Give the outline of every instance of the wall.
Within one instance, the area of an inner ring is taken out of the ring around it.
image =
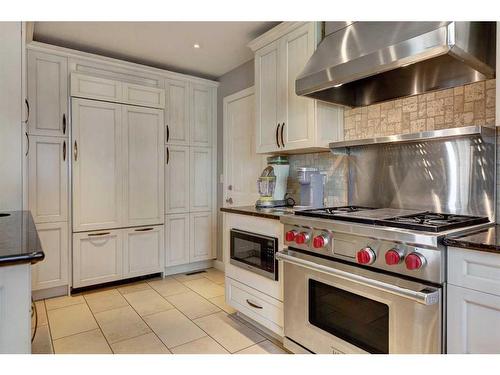
[[[254,85],[254,60],[252,59],[220,77],[218,81],[220,84],[217,91],[217,179],[217,208],[218,212],[217,219],[217,259],[222,260],[222,216],[219,210],[222,206],[223,192],[223,184],[219,178],[223,173],[223,98]]]
[[[21,59],[22,55],[21,40],[21,22],[0,22],[0,49],[2,53],[0,60],[0,174],[0,210],[18,210],[22,208],[22,150],[23,134],[22,130],[21,81]]]

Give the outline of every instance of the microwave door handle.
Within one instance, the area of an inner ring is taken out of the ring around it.
[[[336,269],[320,264],[303,259],[297,257],[283,252],[277,252],[276,257],[278,260],[283,261],[310,269],[314,271],[322,272],[328,274],[341,278],[345,280],[361,284],[409,299],[413,300],[424,305],[432,305],[438,303],[440,298],[438,290],[433,290],[428,292],[416,291],[373,279]]]

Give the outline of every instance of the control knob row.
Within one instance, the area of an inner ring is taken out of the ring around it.
[[[385,254],[385,263],[388,265],[396,265],[401,263],[404,258],[405,265],[408,270],[417,270],[423,267],[426,261],[424,257],[420,254],[416,252],[412,252],[405,257],[402,252],[395,248],[388,250]],[[358,264],[369,265],[375,262],[376,258],[375,252],[369,247],[365,247],[357,252],[356,257]]]
[[[307,232],[298,232],[295,230],[290,230],[285,233],[285,238],[287,242],[295,242],[298,244],[305,244],[309,242],[310,238],[310,234]],[[313,247],[319,249],[324,247],[328,244],[329,240],[328,236],[325,234],[319,234],[313,238],[312,243]]]

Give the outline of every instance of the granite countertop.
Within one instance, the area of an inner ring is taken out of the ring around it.
[[[444,239],[444,245],[450,246],[497,253],[500,254],[500,225],[495,225],[476,232],[454,237],[448,237]]]
[[[35,263],[44,259],[44,255],[39,238],[31,213],[28,211],[2,211],[0,214],[0,267],[16,264],[25,263]]]
[[[223,207],[220,209],[222,212],[238,214],[264,218],[271,219],[279,220],[281,216],[286,215],[293,215],[294,213],[292,208],[287,207],[265,208],[257,208],[254,206],[239,206],[237,207]]]

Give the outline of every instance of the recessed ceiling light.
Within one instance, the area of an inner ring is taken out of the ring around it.
[[[193,45],[193,48],[198,49],[201,47],[200,44],[196,43]]]

